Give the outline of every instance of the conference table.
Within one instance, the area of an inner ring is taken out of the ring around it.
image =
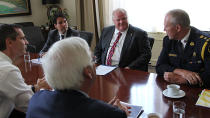
[[[91,89],[88,95],[92,98],[98,99],[107,102],[111,100],[115,96],[124,102],[135,105],[142,106],[144,110],[144,115],[151,113],[159,113],[164,118],[173,118],[173,110],[172,105],[174,101],[183,101],[186,103],[185,116],[187,118],[210,118],[210,109],[205,107],[197,106],[195,105],[202,90],[201,88],[194,86],[184,85],[180,85],[182,90],[187,94],[182,98],[167,98],[161,93],[167,88],[168,82],[164,81],[163,77],[161,77],[154,73],[150,73],[142,71],[121,68],[117,68],[109,73],[105,75],[98,76],[93,84]],[[43,73],[41,65],[32,63],[30,69],[27,69],[27,73],[26,70],[27,67],[22,58],[17,65],[18,65],[27,84],[35,84],[37,79],[43,77]],[[37,58],[37,54],[31,54],[31,58]]]

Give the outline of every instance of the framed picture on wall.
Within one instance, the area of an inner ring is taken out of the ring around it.
[[[31,15],[31,11],[30,0],[0,0],[0,17],[16,16],[27,15]]]

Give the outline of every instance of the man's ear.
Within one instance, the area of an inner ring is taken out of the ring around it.
[[[54,24],[54,26],[57,30],[57,24]]]
[[[6,44],[6,48],[11,46],[12,42],[11,38],[6,38],[5,43]]]
[[[90,66],[88,66],[84,68],[83,73],[84,77],[88,79],[93,79],[93,75],[94,77],[93,72],[93,68]]]
[[[180,32],[182,27],[180,26],[182,25],[177,24],[176,27],[177,32]]]

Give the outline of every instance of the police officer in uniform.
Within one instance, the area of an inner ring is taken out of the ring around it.
[[[163,40],[163,48],[160,55],[156,66],[156,70],[159,75],[164,76],[165,80],[172,83],[198,85],[206,87],[204,88],[209,88],[210,86],[210,36],[207,34],[195,28],[190,26],[190,20],[188,14],[184,11],[179,9],[175,9],[168,12],[165,17],[164,24],[164,30],[166,31],[167,35]]]

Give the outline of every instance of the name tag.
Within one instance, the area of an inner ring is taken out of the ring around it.
[[[176,57],[178,55],[174,54],[169,54],[169,56]]]

